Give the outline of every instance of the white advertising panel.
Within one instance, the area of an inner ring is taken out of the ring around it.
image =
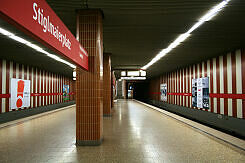
[[[202,108],[207,109],[209,109],[209,78],[207,77],[203,78],[202,79],[202,105],[201,103],[202,107]]]
[[[30,106],[30,95],[31,97],[30,90],[30,80],[26,80],[11,78],[11,109],[15,109],[19,108],[28,107]]]
[[[197,79],[192,79],[192,105],[193,107],[197,107]]]
[[[167,85],[165,82],[164,84],[160,84],[160,88],[161,96],[160,94],[161,101],[167,101]]]
[[[207,109],[209,109],[209,78],[207,77],[203,77],[205,78],[192,79],[192,106],[195,107]]]
[[[202,91],[203,93],[202,84],[202,78],[198,78],[197,81],[197,107],[202,108],[203,95]]]

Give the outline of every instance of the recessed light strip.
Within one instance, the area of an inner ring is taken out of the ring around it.
[[[39,52],[45,54],[49,57],[55,60],[63,63],[66,64],[74,69],[75,67],[76,69],[76,66],[70,63],[65,60],[64,60],[59,57],[44,50],[40,47],[20,37],[19,37],[12,33],[0,27],[0,34],[2,34],[16,41],[26,45],[27,46],[32,47],[30,48],[34,49]]]
[[[119,79],[124,80],[146,80],[146,77],[122,77]]]
[[[215,6],[210,10],[203,16],[199,19],[199,21],[192,26],[187,32],[182,34],[175,39],[168,47],[164,49],[159,53],[147,64],[141,68],[141,69],[145,70],[158,61],[167,54],[175,48],[180,44],[186,40],[191,34],[192,32],[198,28],[207,21],[211,20],[211,19],[219,13],[231,0],[223,0],[222,2]]]

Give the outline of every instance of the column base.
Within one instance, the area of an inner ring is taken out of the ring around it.
[[[98,146],[102,144],[103,138],[99,139],[101,140],[76,140],[76,145],[79,146]]]
[[[112,117],[112,116],[111,112],[110,114],[103,114],[103,117]]]

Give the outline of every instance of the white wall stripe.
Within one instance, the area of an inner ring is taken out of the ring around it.
[[[10,64],[10,68],[9,71],[10,79],[10,81],[12,77],[13,79],[13,62],[11,60]]]
[[[203,61],[201,67],[202,65],[202,76],[200,77],[204,77],[205,75],[205,70],[204,63]]]
[[[49,103],[51,103],[51,96],[49,96],[49,97],[48,100],[49,98]],[[48,80],[49,84],[50,87],[51,84],[51,80]],[[51,73],[48,73],[49,75],[48,74],[49,78],[51,77]],[[48,90],[49,94],[51,90]]]
[[[55,83],[55,74],[53,74],[53,86],[52,93],[55,93],[55,86],[56,88]],[[53,103],[55,103],[55,94],[53,97]]]
[[[176,85],[177,93],[179,93],[178,79],[179,78],[178,75],[178,70],[176,73]],[[177,104],[179,104],[179,99],[177,95]]]
[[[192,93],[192,83],[191,70],[191,68],[193,67],[189,66],[189,93]],[[189,100],[190,104],[190,107],[192,107],[192,100],[190,96]]]
[[[184,79],[184,69],[182,69],[181,73],[182,71],[182,84],[181,82],[182,88],[182,94],[185,90]],[[185,98],[183,98],[184,97],[186,96],[184,96],[182,97],[183,102],[182,100],[182,106],[184,106],[185,102]]]
[[[177,74],[178,73],[174,72],[174,81],[175,93],[177,93],[177,85],[176,87],[177,81]],[[175,105],[177,105],[177,96],[175,94]]]
[[[199,76],[200,74],[200,64],[197,64],[197,78],[201,77]]]
[[[216,58],[213,58],[213,93],[217,93],[217,89],[216,74]],[[213,107],[214,110],[214,113],[217,113],[217,98],[213,98],[214,105],[214,109]]]
[[[58,80],[59,78],[59,89],[58,87],[59,90],[59,94],[60,92],[61,80],[60,74]],[[60,94],[59,97],[59,104],[61,100]]]
[[[34,70],[32,66],[31,71],[31,93],[35,93],[33,92],[34,80]],[[33,107],[33,98],[34,98],[32,95],[31,100],[31,107]]]
[[[51,83],[52,81],[51,85],[52,83],[51,88],[51,93],[54,93],[54,89],[53,91],[54,87],[54,82],[53,73],[51,73]],[[54,101],[53,96],[54,98],[53,94],[51,97],[52,100],[51,101],[53,105]]]
[[[188,79],[189,74],[188,71],[188,67],[186,67],[186,93],[189,93],[189,89],[188,84],[189,80]],[[189,96],[186,96],[186,107],[188,107],[189,99],[188,101]]]
[[[40,78],[39,83],[39,93],[41,93],[42,87],[41,88],[42,84],[41,86],[42,75],[42,71],[40,69],[39,72],[39,80]],[[39,96],[39,104],[41,107],[41,98],[43,97]]]
[[[241,68],[242,70],[241,57],[241,50],[237,50],[236,53],[236,86],[237,90],[236,93],[238,94],[242,94],[242,75]],[[237,116],[238,118],[242,118],[242,99],[237,99]]]
[[[22,70],[22,74],[21,79],[25,80],[24,79],[24,71],[25,73],[24,69],[24,65],[21,65]]]
[[[65,78],[61,77],[61,91],[60,91],[62,94],[63,91],[64,79]],[[63,96],[61,95],[61,103],[63,100]]]
[[[197,78],[200,78],[200,64],[198,62],[197,67]],[[202,109],[198,107],[196,107],[199,109]]]
[[[48,89],[50,87],[49,82],[49,77],[50,73],[48,71],[46,74],[47,78],[46,83],[47,88],[47,93],[50,93],[50,89]],[[49,105],[49,97],[51,96],[46,96],[47,105],[48,103]]]
[[[207,76],[209,79],[209,92],[211,87],[210,78],[210,60],[208,60],[207,63]],[[210,107],[211,107],[210,103],[211,99],[209,96],[209,108],[208,110],[210,113],[211,109]]]
[[[59,92],[61,93],[62,80],[62,78],[63,77],[59,76],[60,83]],[[62,100],[62,98],[60,94],[60,103]]]
[[[27,80],[31,80],[29,78],[29,72],[30,74],[29,70],[29,66],[27,66]]]
[[[49,79],[48,81],[49,85],[50,90],[49,88],[49,93],[52,93],[52,82],[50,81],[51,79],[52,80],[52,73],[48,73],[48,77],[50,80]],[[48,101],[51,105],[52,103],[52,96],[49,96],[48,99]]]
[[[179,89],[179,93],[180,93],[184,92],[182,90],[182,78],[183,74],[182,76],[182,71],[180,68],[179,72],[179,76],[180,74],[179,79],[179,84],[180,82],[179,86],[180,88]],[[182,100],[182,96],[180,96],[180,107],[182,105],[183,101]]]
[[[57,92],[55,93],[59,93],[59,80],[58,79],[59,75],[56,75],[57,81],[57,88],[56,86],[57,90],[56,89]],[[57,96],[57,103],[59,103],[59,96],[57,94],[56,98]]]
[[[38,71],[36,67],[35,69],[35,71],[36,75],[35,73],[36,79],[35,83],[36,81],[35,87],[36,85],[35,93],[37,93],[38,83],[37,85],[38,81],[37,79],[38,79],[37,71]],[[37,96],[35,96],[35,105],[37,108]]]
[[[49,93],[48,86],[48,72],[45,73],[46,77],[46,82],[45,80],[46,84],[46,93]],[[46,98],[46,102],[48,105],[48,96],[44,97]]]
[[[9,75],[9,93],[11,93],[11,78],[13,78],[13,63],[11,60],[10,64]],[[11,100],[9,100],[9,106],[12,106],[11,105]],[[11,107],[9,107],[9,108],[10,108]]]
[[[230,52],[227,56],[227,83],[228,87],[227,91],[229,95],[230,94],[232,93],[232,63],[231,58],[231,54]],[[232,116],[232,99],[228,99],[228,116]]]
[[[43,86],[42,83],[45,84],[43,83],[44,79],[43,72],[44,71],[40,70],[40,88],[39,93],[43,93],[44,89],[43,91],[44,86],[43,88],[44,84]],[[44,97],[45,96],[40,96],[40,100],[39,101],[41,107],[43,105]]]
[[[6,94],[6,60],[2,60],[2,94]],[[6,102],[6,98],[2,98],[2,113],[6,112],[5,104]]]
[[[173,83],[172,85],[172,73],[171,71],[169,80],[170,84],[170,88],[169,92],[173,92],[172,89],[173,91],[172,87]],[[169,96],[170,98],[170,104],[172,101],[172,97],[174,96]]]
[[[45,79],[46,81],[45,76],[45,71],[42,71],[43,81],[42,92],[45,93],[46,93],[45,90]],[[47,96],[42,96],[43,102],[42,106],[43,105],[45,105],[45,97]]]
[[[223,56],[220,56],[219,59],[219,65],[220,79],[220,93],[224,93],[224,78],[223,63],[223,59],[224,61]],[[224,98],[220,98],[220,114],[224,114]]]
[[[55,85],[54,86],[54,93],[56,93],[56,75],[54,74]],[[54,102],[55,104],[56,98],[57,96],[55,94],[54,98]]]
[[[195,73],[196,75],[195,68],[197,66],[193,65],[193,79],[197,78],[195,77]]]
[[[16,63],[16,78],[19,79],[19,65],[20,64]]]

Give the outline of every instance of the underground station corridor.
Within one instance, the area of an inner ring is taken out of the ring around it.
[[[65,162],[92,163],[96,162],[115,163],[147,162],[158,163],[241,163],[245,162],[245,20],[245,0],[99,0],[0,0],[0,163],[50,162],[55,163]]]

